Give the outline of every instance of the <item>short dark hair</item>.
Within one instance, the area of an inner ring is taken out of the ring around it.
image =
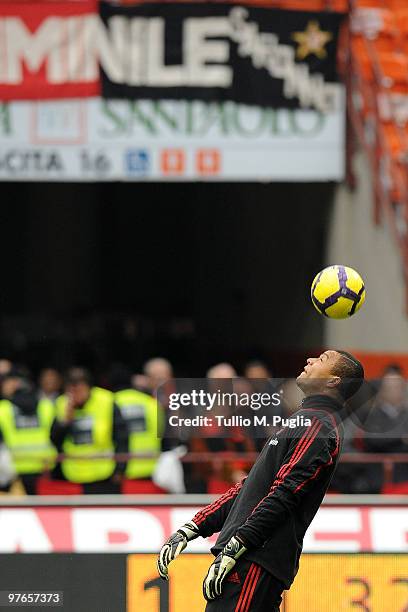
[[[121,363],[114,363],[110,368],[108,374],[108,382],[110,387],[112,391],[117,391],[125,389],[131,388],[131,381],[132,373],[130,369],[125,365]]]
[[[346,400],[353,396],[359,389],[363,383],[364,379],[364,368],[360,361],[355,358],[354,356],[347,352],[342,350],[335,350],[341,357],[335,364],[333,368],[333,374],[340,377],[341,381],[339,387],[339,391],[344,400]]]
[[[74,385],[84,383],[91,387],[92,383],[92,378],[90,372],[86,368],[80,367],[71,367],[66,373],[64,377],[64,381],[66,385]]]
[[[256,367],[260,367],[265,368],[269,372],[269,368],[267,364],[263,361],[259,359],[254,359],[245,363],[244,369],[245,371],[250,368]]]
[[[384,376],[388,374],[394,374],[403,376],[403,370],[401,366],[397,363],[392,362],[386,365],[383,371],[382,376]]]

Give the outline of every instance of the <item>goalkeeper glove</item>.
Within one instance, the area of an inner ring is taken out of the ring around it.
[[[225,578],[235,565],[240,556],[245,553],[247,549],[244,545],[241,539],[237,536],[233,536],[229,541],[221,552],[216,558],[210,567],[203,583],[203,591],[205,599],[208,601],[212,600],[221,595],[223,582]]]
[[[168,580],[168,564],[172,561],[184,550],[188,542],[200,536],[199,529],[194,522],[190,521],[185,524],[173,534],[170,537],[161,548],[157,562],[157,566],[159,574],[164,580]]]

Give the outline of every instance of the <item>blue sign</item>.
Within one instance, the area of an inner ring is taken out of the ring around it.
[[[129,149],[125,154],[125,167],[127,174],[134,175],[147,175],[150,171],[150,155],[147,149]]]

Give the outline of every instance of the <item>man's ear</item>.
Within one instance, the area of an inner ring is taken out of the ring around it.
[[[328,387],[333,388],[338,387],[341,383],[341,378],[338,376],[332,376],[329,380],[328,378],[327,385]]]

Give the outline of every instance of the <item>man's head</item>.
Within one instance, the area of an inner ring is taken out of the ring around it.
[[[258,360],[254,360],[249,362],[245,365],[244,372],[244,377],[251,379],[266,379],[271,378],[270,372],[266,364]]]
[[[131,384],[132,374],[131,370],[125,364],[119,363],[114,363],[110,368],[107,377],[109,384],[110,389],[115,392],[120,390],[127,389],[131,388]]]
[[[15,393],[20,390],[28,390],[31,386],[29,380],[29,375],[28,371],[24,368],[18,367],[13,365],[12,367],[2,379],[1,388],[1,392],[3,397],[8,399],[12,398]]]
[[[3,358],[1,359],[0,360],[0,378],[4,377],[9,373],[13,366],[13,364],[10,360]]]
[[[212,379],[231,379],[237,377],[237,373],[233,366],[229,363],[223,362],[213,366],[208,370],[206,374],[207,378]]]
[[[173,378],[173,369],[171,363],[166,359],[159,357],[148,360],[143,367],[143,371],[144,375],[148,378],[148,384],[152,391],[156,390],[163,384]]]
[[[82,406],[89,399],[91,387],[91,377],[89,372],[85,368],[77,367],[73,367],[66,373],[65,380],[65,391],[72,397],[73,403],[77,406]]]
[[[383,375],[377,398],[382,403],[387,404],[398,408],[406,405],[407,401],[407,386],[405,378],[400,371],[388,369],[384,375]]]
[[[44,394],[49,395],[56,394],[60,391],[62,383],[62,379],[61,375],[57,369],[49,367],[51,368],[45,368],[40,372],[39,379],[38,383],[41,390]]]
[[[314,358],[308,358],[307,363],[302,372],[297,379],[297,383],[300,388],[306,395],[319,394],[330,395],[344,401],[353,396],[358,390],[362,384],[364,379],[364,370],[362,364],[353,356],[345,351],[337,350],[327,350],[318,357]]]

